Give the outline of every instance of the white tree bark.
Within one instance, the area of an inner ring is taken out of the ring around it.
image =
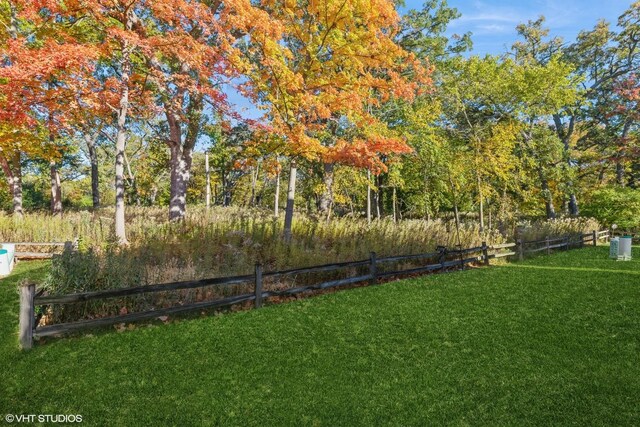
[[[51,191],[51,211],[52,215],[62,215],[63,208],[62,207],[62,197],[60,176],[59,171],[55,162],[51,160],[50,165]]]
[[[132,71],[131,60],[131,48],[127,40],[122,40],[122,67],[120,79],[120,99],[117,114],[117,127],[115,161],[115,235],[121,245],[125,245],[129,243],[126,236],[125,207],[125,189],[124,168],[127,133],[126,127],[129,108],[129,83]],[[129,16],[126,24],[127,30],[131,30],[133,23],[132,18]]]
[[[2,168],[5,175],[12,194],[13,210],[13,215],[17,217],[23,217],[23,205],[22,182],[21,159],[20,152],[15,153],[9,161],[0,150],[0,165]]]
[[[279,218],[279,209],[280,187],[280,172],[279,169],[276,175],[276,183],[274,201],[274,214],[275,218]]]
[[[284,235],[285,241],[290,242],[292,235],[292,223],[294,212],[294,206],[295,192],[296,182],[297,166],[294,160],[291,161],[290,169],[288,189],[286,209],[285,212]]]

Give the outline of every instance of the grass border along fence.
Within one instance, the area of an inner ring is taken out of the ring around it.
[[[376,253],[372,252],[369,259],[360,261],[337,263],[280,271],[264,272],[261,264],[256,264],[254,274],[229,277],[223,277],[192,281],[177,282],[64,295],[46,296],[31,283],[20,287],[20,306],[19,335],[21,348],[27,349],[32,347],[34,337],[46,337],[86,329],[123,323],[127,323],[169,315],[204,309],[228,307],[240,303],[253,301],[255,308],[260,308],[266,298],[295,295],[304,292],[336,288],[364,282],[375,284],[381,279],[400,276],[433,272],[444,272],[452,268],[456,269],[463,268],[469,264],[478,263],[488,266],[491,259],[515,256],[522,260],[526,254],[541,252],[548,254],[555,249],[568,249],[582,247],[586,243],[597,244],[598,240],[609,237],[609,231],[594,231],[590,233],[563,236],[558,238],[548,238],[541,240],[489,245],[483,242],[481,246],[464,249],[450,250],[444,247],[439,247],[437,252],[381,258],[377,258]],[[39,326],[35,316],[35,307],[56,304],[66,304],[166,291],[200,288],[213,285],[225,286],[254,283],[254,292],[242,294],[215,300],[109,317],[58,324]],[[281,278],[301,274],[338,271],[342,269],[368,266],[368,272],[363,275],[290,288],[279,291],[263,291],[263,279],[268,278]],[[386,264],[422,260],[432,260],[421,267],[401,270],[378,272],[378,266]]]

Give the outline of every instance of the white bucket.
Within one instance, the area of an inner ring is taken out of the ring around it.
[[[6,276],[10,274],[11,272],[12,267],[12,263],[9,261],[9,257],[8,252],[6,249],[0,249],[0,276]]]
[[[630,260],[632,257],[632,237],[622,237],[618,240],[620,241],[619,245],[619,249],[618,260]]]
[[[13,265],[15,258],[15,244],[13,243],[2,243],[0,246],[1,249],[6,249],[8,252],[9,260]]]

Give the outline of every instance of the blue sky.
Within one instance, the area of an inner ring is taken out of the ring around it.
[[[568,41],[572,41],[580,30],[591,29],[601,17],[615,25],[619,16],[632,4],[632,0],[470,0],[448,0],[449,6],[457,8],[462,15],[460,19],[453,22],[450,26],[450,33],[464,33],[471,30],[474,44],[474,54],[501,54],[510,47],[517,38],[515,27],[520,23],[537,19],[541,14],[548,18],[546,22],[551,31],[551,35],[557,35]],[[407,8],[421,8],[423,0],[407,0]]]
[[[503,54],[517,39],[516,26],[529,20],[534,20],[543,14],[547,19],[546,24],[553,36],[560,36],[570,43],[580,31],[591,29],[599,19],[605,19],[613,24],[617,23],[617,19],[631,4],[633,0],[448,0],[449,6],[457,8],[463,16],[449,25],[449,34],[472,32],[474,47],[472,54],[482,55],[489,54]],[[245,99],[232,91],[228,91],[229,101],[236,105],[241,115],[247,118],[257,118],[262,114]],[[424,0],[406,0],[406,9],[421,9]]]

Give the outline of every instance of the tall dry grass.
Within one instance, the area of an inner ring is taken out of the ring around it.
[[[262,262],[266,271],[293,268],[334,262],[366,259],[373,250],[379,257],[430,252],[440,245],[454,247],[458,244],[458,232],[451,221],[406,220],[396,223],[387,219],[370,222],[349,218],[338,218],[328,222],[300,215],[294,220],[292,241],[287,243],[282,240],[282,219],[275,220],[270,212],[237,208],[192,208],[183,222],[171,223],[166,220],[166,210],[158,208],[129,208],[127,214],[129,247],[119,248],[112,234],[112,209],[104,209],[94,212],[71,212],[60,218],[42,214],[29,214],[20,220],[0,214],[0,241],[32,241],[41,242],[78,240],[79,252],[66,253],[55,259],[46,285],[50,294],[61,294],[251,273],[255,262]],[[79,317],[116,314],[121,310],[133,311],[167,305],[176,301],[189,302],[243,291],[243,289],[205,289],[201,290],[79,305],[64,309],[56,308],[51,317],[56,321],[73,320]],[[590,231],[598,227],[593,220],[579,219],[537,223],[522,223],[517,230],[524,239],[537,239],[545,236]],[[484,240],[491,244],[515,239],[512,235],[504,236],[496,231],[480,234],[477,223],[471,221],[461,225],[459,232],[459,244],[463,247],[478,246]],[[296,282],[313,279],[300,277]]]

